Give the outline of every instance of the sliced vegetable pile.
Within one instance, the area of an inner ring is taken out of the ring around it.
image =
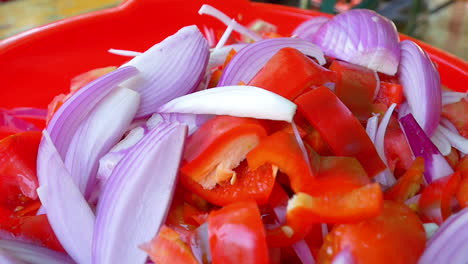
[[[0,111],[0,259],[2,263],[261,263],[464,263],[468,258],[468,157],[468,99],[466,94],[442,89],[437,68],[426,52],[411,40],[400,41],[394,23],[370,10],[352,10],[331,18],[315,17],[298,26],[291,37],[279,35],[271,24],[258,20],[250,30],[211,6],[203,5],[199,13],[217,18],[228,26],[223,34],[207,28],[205,37],[196,26],[187,26],[144,52],[116,50],[110,52],[134,58],[121,66],[93,70],[73,79],[69,95],[56,96],[47,110],[21,108]]]

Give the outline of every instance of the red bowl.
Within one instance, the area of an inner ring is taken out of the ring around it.
[[[122,64],[127,58],[110,54],[106,51],[110,48],[125,49],[143,51],[185,25],[196,24],[201,28],[205,25],[221,30],[225,28],[221,23],[210,17],[198,15],[197,11],[203,3],[211,4],[245,24],[258,17],[277,25],[280,33],[288,34],[301,22],[313,16],[326,15],[318,12],[262,3],[252,3],[247,0],[227,0],[223,1],[207,0],[127,0],[118,7],[87,14],[49,24],[12,37],[0,42],[0,107],[7,108],[22,106],[45,107],[54,95],[68,90],[70,78],[94,68]],[[468,64],[464,61],[427,44],[418,42],[431,56],[438,65],[443,84],[455,90],[465,91],[468,80]],[[410,38],[401,34],[402,39]]]

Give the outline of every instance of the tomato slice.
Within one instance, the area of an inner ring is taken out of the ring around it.
[[[212,263],[235,264],[242,263],[247,264],[252,263],[260,264],[269,262],[268,250],[264,228],[258,207],[254,201],[242,201],[226,206],[219,210],[211,212],[208,218],[208,227],[209,241],[212,257]]]
[[[419,202],[419,211],[421,219],[425,222],[434,222],[440,225],[442,222],[452,214],[452,200],[455,196],[461,180],[460,172],[456,171],[456,172],[452,174],[436,180],[427,186],[426,186],[421,195]]]
[[[60,243],[56,237],[49,223],[46,215],[22,216],[16,216],[9,210],[5,208],[0,207],[0,232],[5,231],[11,234],[15,237],[29,241],[49,248],[55,250],[64,252],[64,250]]]
[[[443,106],[442,112],[442,116],[445,117],[451,121],[456,127],[458,131],[463,137],[468,138],[468,115],[465,113],[468,113],[468,100],[467,100],[463,98],[461,101]]]
[[[36,190],[38,186],[38,182],[36,172],[36,161],[38,148],[41,137],[41,132],[24,132],[9,136],[0,141],[0,205],[5,207],[13,211],[18,206],[24,206],[33,199],[37,199],[37,195]]]
[[[415,195],[419,191],[421,186],[423,182],[424,164],[424,160],[422,157],[418,157],[410,168],[403,176],[398,179],[397,183],[385,192],[385,199],[392,200],[396,202],[404,203],[407,200]]]
[[[356,157],[365,169],[370,178],[384,170],[386,166],[380,158],[372,142],[361,124],[335,94],[325,87],[319,87],[298,97],[295,102],[298,106],[299,112],[316,128],[335,154],[339,156],[345,156]]]
[[[290,100],[293,100],[307,89],[314,85],[321,85],[330,82],[334,82],[336,78],[335,73],[322,67],[296,49],[292,48],[283,48],[276,53],[248,84],[268,90],[284,97]]]
[[[423,252],[425,247],[426,239],[425,232],[421,221],[415,213],[405,205],[389,201],[385,201],[382,212],[376,217],[358,223],[350,224],[341,224],[334,227],[332,231],[327,235],[319,253],[318,263],[332,263],[334,257],[343,250],[349,251],[354,259],[355,263],[370,264],[380,263],[384,264],[405,263],[417,263],[418,259]]]
[[[398,105],[402,103],[404,98],[403,95],[403,89],[402,85],[396,83],[386,82],[381,81],[380,84],[380,88],[376,98],[375,102],[384,104],[388,107],[389,107],[394,103]]]
[[[402,130],[399,125],[397,126],[388,126],[384,139],[384,149],[387,160],[390,170],[394,172],[394,174],[398,176],[403,174],[410,168],[412,164],[414,159],[412,151]]]
[[[157,236],[150,242],[140,247],[147,252],[150,258],[154,263],[163,264],[197,264],[199,263],[194,256],[191,250],[187,245],[181,238],[177,232],[166,226],[162,226]]]
[[[206,189],[186,175],[182,173],[180,176],[180,180],[184,187],[210,202],[210,203],[221,206],[227,205],[236,201],[252,199],[256,201],[259,205],[265,204],[269,198],[275,182],[276,174],[276,169],[268,163],[254,170],[249,169],[246,162],[242,162],[239,166],[234,169],[235,175],[235,180],[227,183],[217,185],[212,189]]]
[[[205,123],[192,135],[187,139],[184,155],[185,164],[181,167],[181,172],[186,175],[206,189],[212,189],[218,184],[225,183],[235,177],[235,173],[232,169],[238,166],[245,157],[247,153],[259,143],[260,139],[266,136],[266,131],[260,122],[254,119],[229,116],[217,116]]]
[[[338,77],[335,86],[335,92],[338,97],[360,121],[365,121],[372,115],[372,103],[377,92],[378,84],[377,76],[375,72],[364,67],[342,61],[334,60],[330,66],[330,70],[336,72]]]

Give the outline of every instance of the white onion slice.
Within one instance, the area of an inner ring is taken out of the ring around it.
[[[200,91],[177,98],[167,103],[159,108],[157,112],[164,113],[181,113],[200,114],[223,115],[228,115],[242,117],[249,117],[261,119],[279,120],[284,121],[291,122],[297,108],[295,104],[288,100],[276,94],[260,88],[251,86],[224,86]]]

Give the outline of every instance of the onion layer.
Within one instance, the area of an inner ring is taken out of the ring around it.
[[[328,22],[322,25],[312,38],[312,42],[321,47],[325,54],[348,62],[366,67],[370,69],[390,75],[394,75],[397,71],[398,65],[400,60],[399,39],[398,33],[393,22],[373,11],[362,9],[355,9],[338,15],[334,17]]]

